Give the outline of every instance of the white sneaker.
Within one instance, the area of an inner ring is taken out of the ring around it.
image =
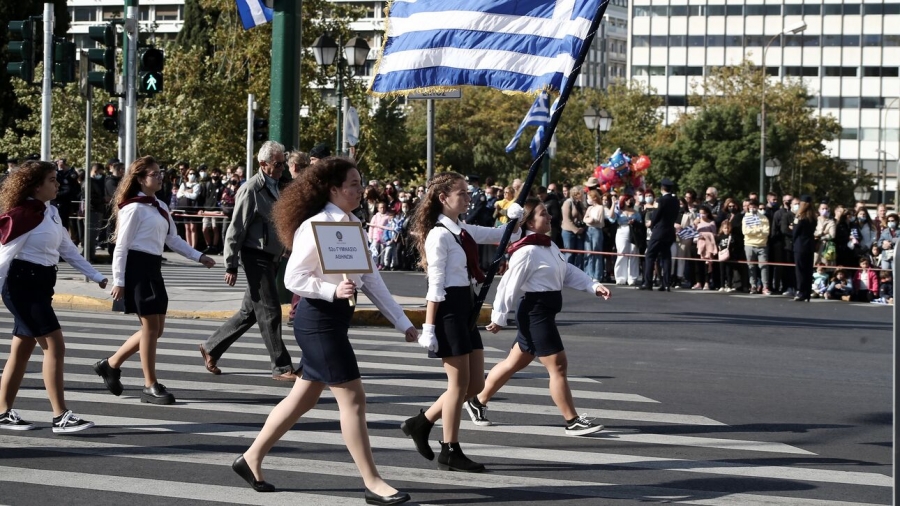
[[[67,433],[76,432],[90,428],[94,426],[94,422],[87,421],[79,418],[70,410],[68,410],[61,415],[52,419],[52,431],[55,433]]]
[[[604,427],[603,425],[595,424],[593,420],[585,417],[585,415],[580,415],[573,421],[567,424],[565,431],[566,435],[579,436],[586,435],[601,431]]]
[[[33,423],[22,420],[18,413],[13,409],[7,410],[7,412],[0,414],[0,429],[8,430],[25,431],[35,429],[36,427]]]

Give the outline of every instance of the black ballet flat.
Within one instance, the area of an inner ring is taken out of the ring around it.
[[[399,491],[395,494],[390,496],[381,496],[376,494],[367,488],[365,489],[365,499],[367,504],[374,505],[382,505],[380,506],[400,504],[410,500],[409,494]]]
[[[273,485],[265,481],[257,481],[254,476],[252,471],[241,454],[232,464],[232,469],[252,487],[256,492],[274,492],[275,488]],[[388,504],[396,504],[394,503],[385,503]]]

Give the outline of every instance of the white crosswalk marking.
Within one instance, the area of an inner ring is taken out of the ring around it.
[[[639,392],[617,391],[593,378],[573,378],[573,393],[578,409],[598,418],[608,429],[591,437],[575,438],[564,435],[561,417],[549,397],[546,373],[538,363],[513,379],[490,404],[488,414],[495,426],[477,427],[463,414],[461,437],[466,454],[488,466],[490,473],[473,476],[439,471],[422,459],[398,428],[399,423],[433,401],[446,386],[442,366],[394,331],[383,329],[351,329],[351,337],[367,391],[367,418],[376,461],[384,478],[428,504],[507,501],[528,502],[543,497],[589,505],[634,501],[724,506],[833,506],[864,503],[835,501],[827,487],[856,487],[867,490],[890,490],[892,477],[840,466],[817,465],[817,454],[774,438],[756,441],[739,437],[748,431],[731,431],[727,424],[698,414],[680,413],[663,399],[652,399]],[[280,487],[277,494],[257,494],[228,469],[233,459],[253,442],[270,410],[288,393],[290,385],[270,380],[269,359],[257,331],[249,332],[218,362],[225,374],[213,377],[204,368],[197,347],[221,322],[171,319],[159,344],[157,369],[160,379],[179,399],[175,406],[152,406],[138,402],[143,380],[137,355],[123,365],[124,395],[114,398],[89,366],[112,353],[138,326],[133,316],[59,311],[67,348],[66,366],[67,402],[76,414],[98,425],[76,436],[53,434],[49,429],[50,416],[37,355],[33,358],[15,406],[24,419],[36,422],[40,430],[23,433],[0,433],[0,500],[13,503],[20,487],[40,487],[48,493],[68,495],[74,504],[96,497],[148,504],[188,504],[209,501],[221,504],[361,504],[362,482],[344,447],[336,405],[329,391],[284,437],[264,462],[265,477]],[[728,485],[763,479],[771,487],[747,490]],[[486,349],[487,367],[505,357],[505,349]],[[13,321],[5,311],[0,312],[0,333],[8,337]],[[295,361],[301,356],[288,328],[284,339]],[[8,338],[0,340],[0,361],[5,361],[11,344]],[[652,471],[668,477],[658,484],[640,476]],[[564,477],[556,468],[585,470]],[[439,422],[431,437],[435,448],[441,429]]]

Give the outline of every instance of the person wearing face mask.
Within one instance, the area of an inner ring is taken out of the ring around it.
[[[750,200],[747,214],[742,219],[742,230],[744,237],[745,254],[749,263],[750,293],[770,295],[768,269],[766,265],[767,259],[766,247],[768,240],[770,226],[768,218],[759,210],[759,202],[755,200]]]
[[[695,263],[689,259],[696,258],[696,246],[693,239],[677,237],[675,245],[675,273],[676,279],[673,288],[690,288],[693,277]],[[688,194],[686,191],[685,198],[680,199],[680,215],[676,227],[676,233],[686,228],[692,227],[694,222],[698,219],[698,215],[691,205],[687,198]]]
[[[822,202],[818,208],[818,215],[814,236],[817,243],[815,262],[817,264],[822,263],[826,265],[835,265],[836,255],[836,248],[834,247],[835,227],[835,222],[831,217],[830,209],[828,203]]]
[[[201,186],[196,170],[188,168],[185,173],[186,177],[182,182],[177,192],[176,197],[177,209],[189,214],[193,214],[197,211],[198,201],[201,191]],[[185,231],[185,240],[192,248],[196,249],[196,243],[198,242],[197,233],[196,219],[192,217],[184,217]]]
[[[772,226],[778,226],[782,235],[785,239],[784,244],[782,262],[792,264],[795,262],[792,242],[793,226],[796,214],[799,209],[799,199],[793,196],[790,201],[785,201],[786,207],[778,216],[778,221]],[[792,267],[784,267],[782,274],[782,285],[785,295],[789,297],[796,297],[796,270]]]
[[[850,220],[850,214],[844,206],[838,204],[835,208],[834,218],[835,220],[835,236],[834,241],[836,252],[836,265],[848,267],[855,267],[858,259],[858,255],[854,253],[854,249],[859,239],[852,236],[852,226]]]
[[[895,247],[900,240],[900,230],[898,230],[898,222],[900,222],[900,216],[894,212],[886,216],[886,226],[883,230],[879,238],[882,247],[886,254],[883,256],[881,268],[886,269],[892,269],[894,260],[892,253],[895,249]]]
[[[800,199],[791,228],[792,232],[792,243],[795,262],[796,288],[797,294],[793,300],[809,302],[812,290],[815,243],[815,234],[818,218],[813,203],[810,195],[802,195]]]
[[[785,263],[785,236],[781,227],[784,213],[790,213],[790,207],[792,199],[791,195],[787,194],[782,197],[780,208],[778,206],[771,215],[770,222],[770,235],[768,244],[769,254],[769,259],[774,263]],[[772,284],[771,289],[776,292],[783,292],[787,290],[785,279],[786,274],[789,268],[784,266],[772,266],[770,270],[772,277]]]

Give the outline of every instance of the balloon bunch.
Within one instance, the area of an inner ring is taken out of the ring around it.
[[[609,159],[608,163],[596,167],[593,174],[600,184],[599,189],[605,193],[615,190],[617,194],[621,194],[638,189],[644,188],[644,175],[651,165],[650,157],[644,155],[634,158],[628,156],[617,149]]]

